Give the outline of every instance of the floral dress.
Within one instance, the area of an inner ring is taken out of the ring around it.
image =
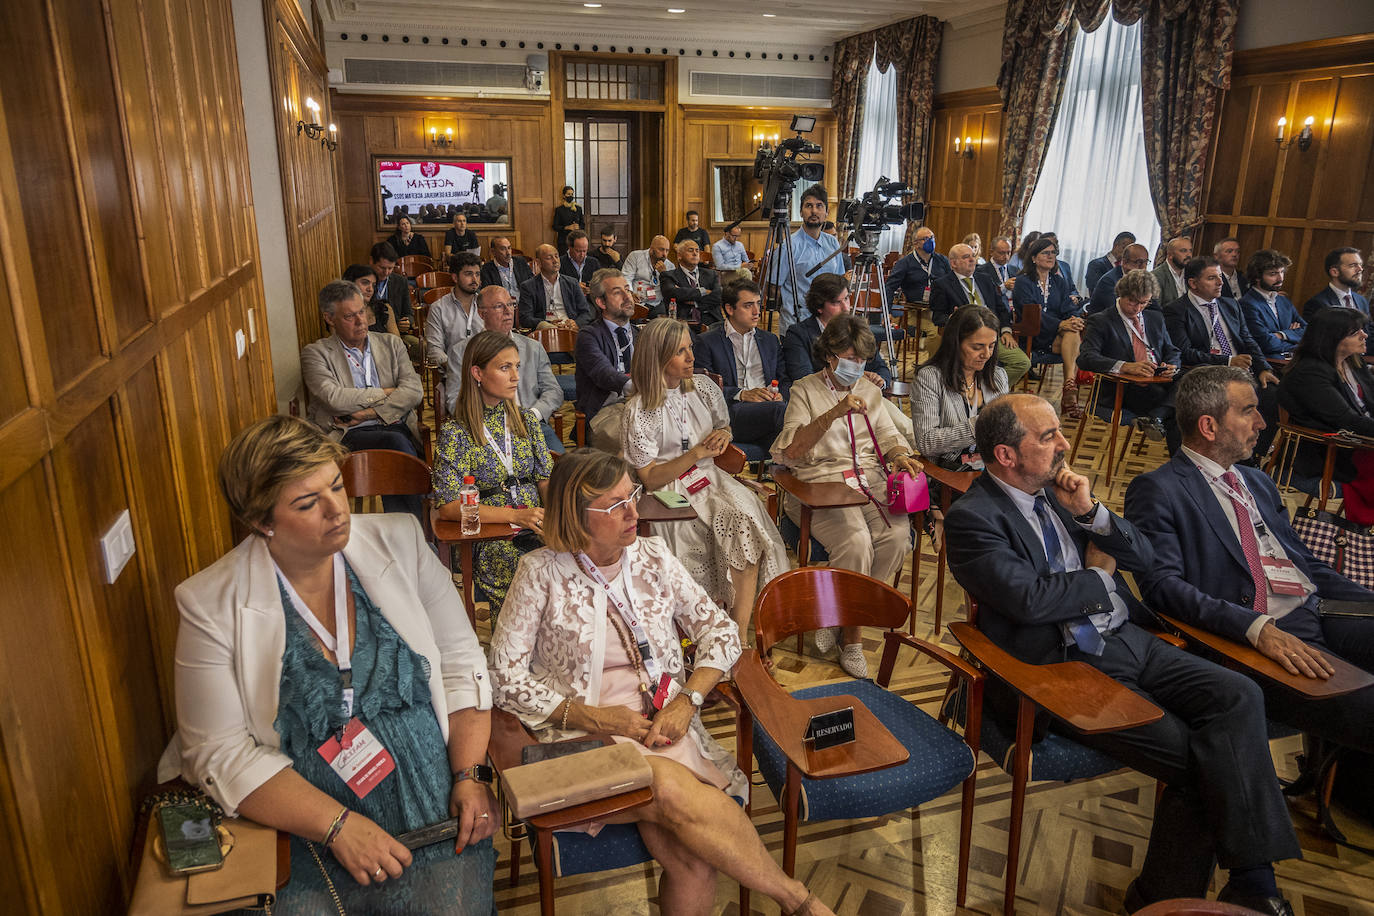
[[[505,405],[500,404],[484,409],[485,442],[476,442],[465,426],[450,418],[442,427],[435,451],[433,482],[436,505],[457,501],[465,476],[473,476],[483,505],[503,507],[541,505],[538,483],[548,480],[551,470],[551,457],[542,434],[538,415],[531,409],[520,410],[528,435],[521,437],[511,431],[512,469],[509,475],[496,450],[503,447],[506,438]],[[501,607],[521,555],[541,545],[533,536],[513,539],[482,541],[474,545],[474,582],[489,598],[494,618]]]

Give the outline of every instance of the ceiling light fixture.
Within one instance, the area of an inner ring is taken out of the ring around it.
[[[595,9],[603,7],[601,3],[583,3],[583,7]]]
[[[776,18],[776,14],[766,13],[765,13],[761,15],[765,18]]]
[[[668,8],[667,11],[671,14],[678,14],[685,13],[685,9],[679,8]]]

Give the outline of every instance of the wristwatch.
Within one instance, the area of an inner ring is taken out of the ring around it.
[[[703,707],[705,700],[705,696],[697,690],[687,690],[686,695],[692,704],[696,709],[700,709]]]
[[[1073,516],[1074,521],[1083,524],[1091,523],[1101,505],[1099,500],[1094,499],[1088,511],[1080,515]]]
[[[494,780],[494,772],[491,766],[483,764],[475,764],[471,766],[453,773],[455,782],[461,782],[469,779],[485,785],[491,785]]]

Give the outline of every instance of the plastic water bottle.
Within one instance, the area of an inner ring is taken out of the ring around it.
[[[465,476],[463,485],[460,491],[459,496],[461,519],[461,531],[464,536],[477,535],[481,528],[479,501],[479,492],[473,476]]]
[[[773,379],[770,384],[769,390],[774,400],[780,400],[781,398],[778,380]]]

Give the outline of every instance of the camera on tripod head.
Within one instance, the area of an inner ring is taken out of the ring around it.
[[[799,155],[813,155],[821,152],[821,146],[802,136],[814,129],[815,117],[793,115],[790,129],[798,135],[779,142],[775,148],[765,143],[758,151],[754,165],[754,177],[762,183],[761,208],[763,217],[771,218],[776,210],[786,215],[789,209],[792,193],[798,180],[817,182],[824,178],[824,163],[797,160]]]
[[[875,187],[858,198],[842,200],[839,205],[836,218],[837,224],[849,226],[854,233],[877,233],[902,222],[923,220],[925,210],[924,203],[917,201],[906,203],[893,203],[894,199],[914,194],[914,190],[898,181],[891,181],[885,175],[876,182]]]

